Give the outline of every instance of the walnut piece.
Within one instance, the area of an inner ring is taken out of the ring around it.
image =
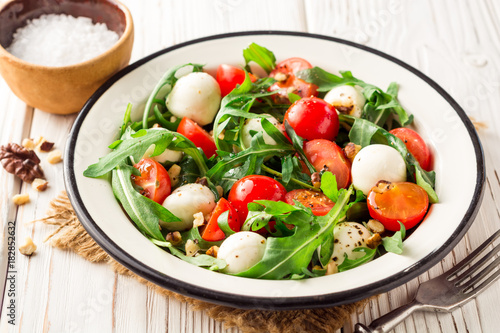
[[[18,205],[23,205],[29,202],[30,201],[29,194],[16,194],[18,195],[14,195],[12,200],[14,204],[20,206]]]
[[[39,146],[39,150],[42,152],[50,152],[54,146],[54,143],[52,142],[47,141],[43,141],[41,145]]]
[[[33,240],[29,236],[25,238],[25,244],[24,244],[21,246],[19,248],[20,253],[27,256],[30,256],[36,251],[37,247],[33,242]]]
[[[327,266],[326,265],[327,270],[325,275],[329,275],[338,273],[338,267],[335,261],[330,261]]]
[[[381,238],[380,234],[376,233],[369,238],[365,240],[366,244],[370,249],[374,249],[378,247],[382,242],[382,238]]]
[[[172,245],[176,246],[182,243],[182,237],[179,231],[173,231],[175,232],[171,232],[166,235],[166,240],[172,244]]]
[[[362,147],[351,142],[344,147],[344,152],[346,156],[350,161],[351,163],[353,162],[355,157]]]
[[[190,239],[188,239],[185,245],[186,256],[190,257],[194,257],[199,251],[200,250],[200,246]]]
[[[44,191],[47,189],[48,185],[48,181],[44,180],[46,179],[37,178],[32,182],[32,186],[35,190],[40,191]]]
[[[385,228],[383,224],[376,220],[372,219],[368,221],[367,225],[368,229],[374,233],[378,233],[380,234],[384,232],[385,230]]]
[[[62,152],[59,150],[55,150],[51,152],[50,152],[47,157],[47,161],[51,164],[55,164],[61,162],[62,160]]]
[[[32,139],[26,138],[24,140],[23,138],[22,145],[23,147],[29,150],[31,150],[35,149],[36,146],[34,141]]]
[[[43,178],[44,174],[40,164],[40,160],[33,150],[29,150],[15,143],[10,143],[0,147],[0,160],[3,166],[6,171],[15,175],[28,183],[32,183],[35,178]]]
[[[170,177],[171,182],[171,186],[176,186],[179,181],[179,176],[181,171],[181,167],[179,165],[175,164],[169,168],[168,173]]]
[[[215,246],[211,246],[206,252],[206,256],[207,255],[217,258],[218,253],[219,249],[219,247],[214,245]]]
[[[204,216],[202,212],[198,212],[193,215],[194,219],[193,223],[193,227],[199,227],[205,224],[205,220]]]

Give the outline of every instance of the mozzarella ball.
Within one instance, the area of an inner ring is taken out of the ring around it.
[[[262,118],[255,118],[253,119],[247,119],[244,124],[241,131],[242,141],[245,148],[251,147],[250,146],[252,138],[251,131],[259,132],[263,132],[263,138],[265,143],[271,145],[276,145],[276,141],[269,136],[264,130],[261,123]],[[280,124],[277,119],[269,115],[266,119],[272,123],[275,127],[279,128]]]
[[[219,249],[217,256],[218,259],[222,259],[226,261],[227,265],[224,269],[223,272],[231,274],[237,274],[246,270],[253,266],[263,258],[266,247],[266,239],[262,236],[254,232],[246,231],[242,231],[231,235],[225,240],[224,240]]]
[[[150,158],[160,163],[171,162],[177,162],[181,160],[183,156],[183,155],[182,151],[175,151],[173,150],[165,149],[165,151],[159,155],[151,157],[153,153],[155,148],[155,144],[152,144],[146,151],[143,156],[142,158]]]
[[[366,100],[362,93],[361,88],[348,85],[345,85],[336,87],[331,90],[325,95],[324,100],[328,103],[334,106],[338,113],[342,113],[354,116],[355,117],[361,117],[362,113]]]
[[[181,160],[184,154],[180,151],[176,151],[167,149],[161,154],[150,158],[160,163],[171,162],[177,162]]]
[[[176,189],[167,197],[163,203],[163,206],[176,216],[182,220],[179,222],[160,221],[161,227],[171,231],[177,231],[186,230],[192,228],[194,219],[193,215],[199,212],[202,212],[204,216],[212,212],[216,205],[215,200],[215,196],[209,188],[200,184],[186,184]]]
[[[220,88],[217,82],[213,77],[206,73],[200,72],[194,72],[181,77],[176,83],[167,98],[166,103],[168,110],[175,116],[179,118],[187,117],[202,126],[206,125],[214,121],[215,116],[218,111],[221,99],[221,95]]]
[[[406,165],[404,159],[397,150],[388,145],[374,144],[362,148],[355,157],[351,167],[352,182],[355,188],[361,191],[366,195],[376,185],[378,181],[383,180],[391,182],[401,182],[406,181]]]
[[[353,222],[343,222],[336,225],[334,229],[334,247],[332,255],[332,261],[339,265],[345,260],[345,253],[348,259],[353,260],[363,257],[366,253],[362,252],[353,252],[354,249],[360,247],[367,247],[366,240],[372,236],[366,227],[359,223]]]

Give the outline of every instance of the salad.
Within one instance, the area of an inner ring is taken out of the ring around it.
[[[392,82],[386,91],[356,78],[350,71],[340,72],[340,76],[311,65],[307,60],[294,57],[277,63],[274,54],[265,47],[253,43],[243,50],[244,68],[220,63],[215,78],[202,70],[204,65],[189,63],[170,68],[160,80],[147,101],[141,121],[131,120],[132,105],[128,105],[116,141],[109,146],[111,152],[85,170],[84,175],[93,178],[109,176],[114,195],[140,232],[155,244],[186,262],[215,271],[245,277],[268,279],[300,279],[332,274],[354,268],[388,252],[401,254],[406,231],[418,225],[426,215],[429,205],[438,201],[434,188],[435,178],[429,149],[419,134],[407,127],[413,119],[397,101],[398,85]]]

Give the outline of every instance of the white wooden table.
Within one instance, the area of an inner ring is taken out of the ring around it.
[[[416,67],[436,81],[455,98],[470,116],[488,125],[479,132],[486,158],[487,180],[484,199],[478,217],[463,240],[442,262],[423,275],[371,302],[361,314],[355,315],[342,331],[351,333],[354,322],[367,323],[411,299],[419,283],[448,269],[500,227],[500,153],[499,146],[500,115],[500,2],[496,0],[467,1],[445,0],[432,1],[404,0],[385,1],[339,0],[326,1],[288,0],[270,1],[216,0],[212,1],[194,0],[175,1],[149,0],[124,2],[131,10],[135,23],[135,40],[132,61],[166,47],[198,37],[227,32],[251,30],[291,30],[322,34],[348,39],[384,51]],[[29,234],[39,247],[35,256],[26,257],[16,253],[16,326],[9,325],[4,313],[0,327],[10,332],[224,332],[224,327],[204,314],[192,311],[184,304],[158,295],[133,279],[117,275],[106,265],[89,263],[71,252],[54,249],[42,241],[54,228],[41,224],[25,224],[32,220],[43,217],[50,200],[64,188],[61,163],[54,167],[41,161],[51,187],[45,192],[39,193],[0,169],[0,210],[2,225],[2,255],[5,255],[7,223],[16,220],[16,238],[18,246]],[[475,300],[450,314],[416,313],[396,328],[396,332],[498,332],[500,325],[500,283],[496,283]],[[56,143],[57,149],[64,149],[65,140],[76,115],[56,116],[28,107],[11,92],[4,81],[0,78],[0,143],[21,142],[23,138],[43,136]],[[17,208],[11,202],[12,195],[23,192],[31,195],[31,203]]]

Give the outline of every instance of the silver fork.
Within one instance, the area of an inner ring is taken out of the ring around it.
[[[355,327],[355,333],[386,333],[390,331],[414,311],[444,312],[449,312],[473,298],[495,281],[500,275],[500,269],[497,269],[493,274],[489,275],[500,263],[500,256],[495,258],[490,264],[484,267],[500,250],[500,243],[475,263],[470,265],[477,258],[500,236],[500,230],[498,230],[474,251],[463,260],[451,269],[439,276],[425,282],[420,285],[414,298],[413,301],[396,309],[377,319],[368,326],[358,323]]]

